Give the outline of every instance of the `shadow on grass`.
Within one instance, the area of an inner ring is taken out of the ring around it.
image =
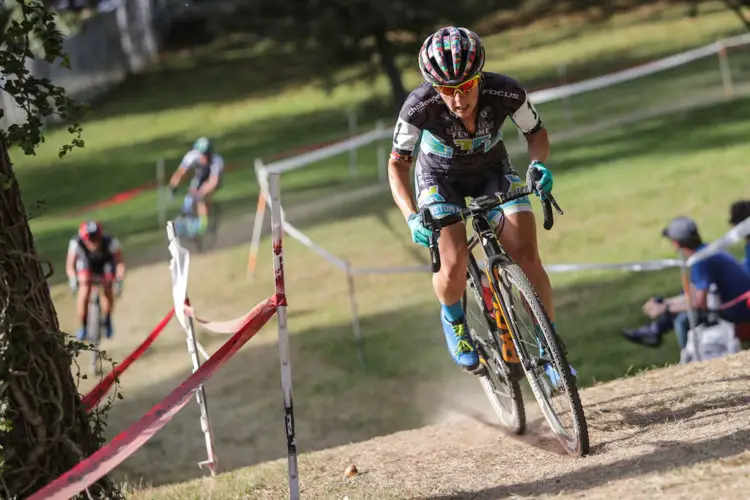
[[[433,326],[437,319],[435,312],[403,308],[386,314],[362,318],[362,325],[367,333],[368,366],[366,370],[358,363],[350,323],[296,331],[290,321],[295,420],[298,448],[300,453],[343,445],[422,426],[435,404],[431,391],[438,390],[441,376],[467,376],[451,365],[450,359]],[[221,472],[285,456],[286,452],[277,343],[254,339],[208,382],[206,387]],[[155,484],[184,480],[202,476],[195,463],[205,458],[205,448],[200,431],[197,405],[191,402],[158,434],[117,470],[130,481],[141,480]],[[155,381],[142,390],[129,393],[125,379],[125,399],[116,404],[109,420],[110,438],[138,419],[190,374],[189,365],[186,359],[185,370],[173,378]],[[217,351],[222,339],[205,335],[201,341],[209,352]],[[158,359],[160,350],[173,348],[157,343],[148,358]]]
[[[94,104],[94,113],[97,119],[128,116],[132,114],[151,113],[200,105],[229,103],[251,97],[260,97],[276,95],[287,90],[305,85],[315,70],[310,64],[303,50],[293,50],[285,44],[274,43],[252,37],[227,37],[207,46],[198,47],[194,49],[164,54],[161,61],[142,73],[130,76],[125,82]]]
[[[28,169],[20,168],[17,173],[26,204],[32,204],[43,199],[45,208],[35,211],[36,216],[53,216],[69,213],[118,193],[156,181],[156,160],[164,158],[167,180],[191,146],[193,139],[180,134],[168,134],[151,140],[127,144],[92,152],[86,150],[74,151],[63,161]],[[218,152],[224,159],[228,170],[245,169],[254,186],[253,163],[255,159],[277,154],[319,142],[340,138],[347,131],[346,112],[332,109],[294,115],[262,122],[250,120],[225,134],[213,135],[209,131],[196,131],[196,136],[202,134],[212,135]],[[374,114],[383,102],[378,97],[363,103],[362,109]],[[375,115],[360,115],[361,123],[369,124]],[[320,178],[321,185],[330,184],[326,178]],[[300,130],[305,130],[306,134],[296,134]]]
[[[723,130],[715,123],[726,123],[742,114],[750,104],[750,99],[739,99],[707,108],[679,113],[590,136],[572,140],[556,155],[555,171],[568,172],[603,164],[612,159],[636,158],[645,151],[667,155],[720,150],[745,143],[745,134],[740,130]],[[156,219],[151,208],[134,210],[130,202],[119,207],[103,210],[99,216],[113,233],[126,242],[132,237],[137,239],[137,244],[126,246],[129,263],[135,267],[167,259],[163,230],[156,231]],[[223,212],[219,239],[213,249],[217,250],[248,243],[252,225],[250,218],[254,211],[257,186],[248,172],[230,172],[227,179],[226,195],[220,192],[217,197]],[[297,178],[282,177],[282,201],[291,213],[295,201],[309,198],[310,184],[321,186],[312,190],[320,199],[344,192],[355,184],[342,174],[337,185],[331,179],[348,170],[348,162],[340,159],[323,166],[288,174]],[[290,217],[290,221],[304,231],[311,227],[370,215],[383,224],[388,225],[387,213],[395,205],[386,189],[383,194],[362,201],[315,212],[304,218]],[[35,237],[40,254],[60,267],[68,240],[74,232],[78,221],[72,220],[37,232]],[[138,172],[137,159],[129,159],[126,148],[119,148],[104,155],[93,156],[80,163],[78,168],[85,172],[80,181],[86,190],[75,184],[64,189],[75,189],[85,199],[96,191],[97,171],[105,161],[105,157],[122,158],[120,169]],[[71,184],[66,173],[50,169],[37,177],[29,175],[23,180],[24,192],[33,192]],[[243,133],[236,131],[218,140],[226,143],[227,155],[238,156],[249,153],[249,146],[242,141]],[[415,262],[404,264],[427,263],[427,254],[409,243],[408,235],[402,228],[388,227],[391,234],[409,247]],[[313,114],[306,115],[312,126],[320,125],[326,118]],[[158,148],[175,138],[165,138],[148,144],[143,148]],[[277,125],[263,130],[267,141],[278,132]],[[56,283],[63,279],[62,273],[56,272],[50,283]],[[248,214],[243,220],[232,220],[232,215],[241,213]],[[140,174],[145,178],[151,169],[140,168]],[[64,197],[60,194],[55,205],[60,206]],[[32,190],[25,189],[26,182],[32,183]],[[662,188],[656,185],[649,188],[657,191]]]

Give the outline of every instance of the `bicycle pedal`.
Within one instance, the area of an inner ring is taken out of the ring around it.
[[[488,371],[488,365],[486,360],[480,355],[478,365],[472,369],[466,367],[462,367],[463,370],[473,375],[478,376],[483,376],[487,375]]]

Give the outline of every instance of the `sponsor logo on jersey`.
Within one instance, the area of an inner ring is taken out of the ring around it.
[[[433,217],[438,218],[457,213],[461,210],[458,206],[452,204],[446,203],[437,203],[428,207]]]
[[[509,183],[509,190],[512,190],[526,187],[526,185],[517,174],[506,174],[505,177]]]
[[[429,205],[434,203],[445,202],[445,198],[438,193],[438,185],[434,185],[426,188],[421,191],[418,197],[418,205],[421,206]]]
[[[439,95],[436,94],[428,99],[417,102],[414,106],[410,107],[407,111],[407,115],[410,116],[414,115],[414,114],[423,110],[428,106],[439,101],[440,99]]]
[[[520,95],[519,93],[496,89],[484,89],[483,92],[485,94],[514,99],[519,99]]]
[[[445,144],[437,137],[427,130],[424,130],[420,147],[423,152],[437,155],[446,158],[452,158],[454,152],[453,148]]]
[[[458,154],[471,154],[481,152],[489,152],[496,144],[502,140],[502,131],[498,131],[496,135],[487,134],[468,139],[453,139],[458,149]]]

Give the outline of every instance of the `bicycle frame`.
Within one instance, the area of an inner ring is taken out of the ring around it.
[[[493,230],[484,214],[477,214],[472,219],[472,225],[474,232],[468,243],[468,250],[470,254],[477,245],[481,247],[485,258],[484,267],[484,272],[493,295],[494,315],[493,319],[499,331],[499,342],[503,359],[508,363],[521,363],[516,350],[514,336],[507,320],[508,312],[500,291],[495,289],[494,282],[491,275],[493,269],[498,269],[500,265],[512,263],[512,260],[497,240],[497,236]],[[497,253],[489,258],[487,248],[492,240],[497,243]],[[496,276],[498,282],[501,276]]]
[[[531,171],[525,188],[518,188],[505,193],[498,192],[493,195],[484,195],[473,199],[469,205],[458,212],[438,219],[433,217],[429,207],[422,208],[422,220],[425,227],[435,231],[452,224],[464,221],[471,216],[474,233],[468,244],[469,256],[476,245],[481,244],[485,257],[484,271],[490,285],[500,315],[495,314],[494,322],[503,337],[497,339],[501,345],[502,354],[508,363],[520,363],[517,352],[518,346],[509,325],[514,323],[506,320],[511,316],[499,288],[494,286],[493,282],[499,283],[501,276],[492,276],[492,270],[501,268],[513,262],[499,242],[487,219],[487,210],[498,209],[503,213],[502,204],[537,192],[542,189],[538,184],[542,176],[536,171]],[[553,206],[561,216],[563,212],[551,194],[547,192],[542,199],[544,221],[543,225],[546,230],[550,230],[554,223],[552,210]],[[441,265],[437,239],[433,237],[429,243],[432,273],[439,272]],[[525,349],[521,348],[526,359]]]

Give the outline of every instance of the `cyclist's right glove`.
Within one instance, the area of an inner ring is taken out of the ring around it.
[[[407,220],[408,225],[411,231],[413,241],[418,244],[427,247],[429,247],[430,240],[435,234],[424,226],[421,215],[415,213],[410,215]]]
[[[537,183],[533,187],[536,195],[540,197],[543,201],[545,198],[543,193],[551,193],[553,186],[553,176],[550,170],[541,161],[535,160],[530,163],[527,172],[527,178],[529,177],[529,173],[534,169],[538,173],[539,179]]]
[[[72,292],[72,293],[76,293],[79,285],[77,277],[70,277],[68,283],[70,288]]]

